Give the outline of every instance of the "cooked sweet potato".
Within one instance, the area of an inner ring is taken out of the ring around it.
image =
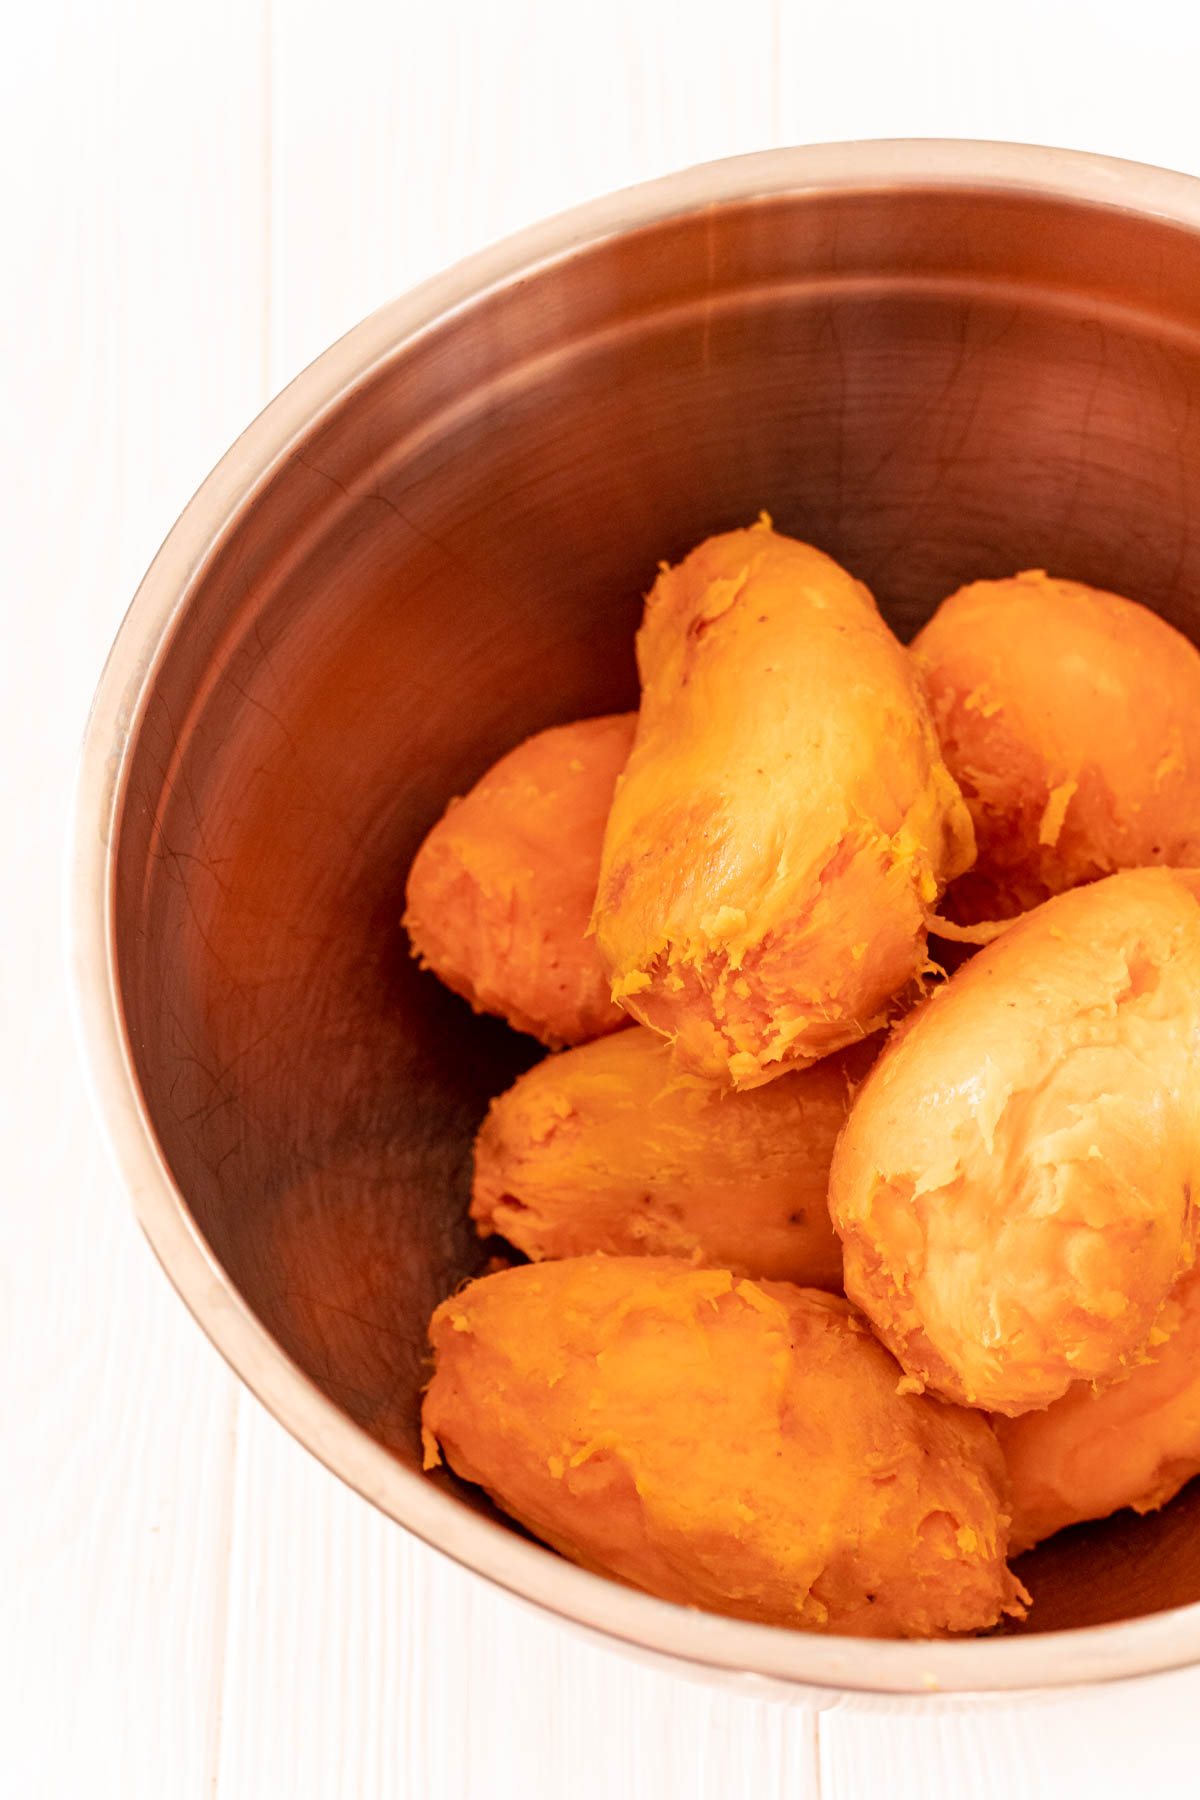
[[[615,785],[631,745],[636,715],[609,715],[547,730],[525,741],[498,762],[463,799],[454,801],[421,845],[410,871],[404,920],[415,956],[478,1011],[497,1014],[550,1046],[584,1042],[627,1023],[625,1014],[610,1000],[608,980],[587,930],[596,888],[603,833]]]
[[[597,941],[622,1005],[673,1042],[681,1065],[710,1078],[749,1088],[860,1039],[880,1024],[890,999],[918,974],[925,959],[925,914],[974,854],[969,815],[941,757],[915,668],[879,615],[869,592],[822,552],[776,533],[765,523],[708,540],[657,580],[636,642],[643,691],[635,744],[609,816],[594,917]]]
[[[1107,1383],[1137,1364],[1174,1283],[1196,1258],[1197,1216],[1192,1197],[1200,1176],[1200,873],[1129,871],[1049,900],[980,952],[900,1026],[857,1094],[831,1168],[830,1211],[843,1239],[846,1293],[863,1308],[909,1374],[949,1398],[1012,1415],[1054,1402],[1078,1379]]]
[[[953,888],[949,904],[959,919],[1007,918],[1061,891],[1129,866],[1200,864],[1200,651],[1148,608],[1118,596],[1032,570],[1010,579],[974,582],[948,598],[913,642],[913,653],[922,672],[945,759],[971,810],[978,847],[977,865]]]
[[[845,1300],[780,1283],[754,1283],[670,1259],[588,1257],[525,1266],[477,1281],[437,1308],[430,1330],[437,1363],[422,1412],[428,1467],[444,1453],[451,1467],[565,1556],[665,1598],[756,1620],[871,1636],[925,1635],[985,1628],[1020,1607],[1021,1591],[1007,1570],[1005,1474],[992,1428],[982,1416],[897,1390],[901,1372]]]
[[[1007,1460],[1013,1489],[1012,1553],[1016,1553],[1072,1523],[1104,1517],[1127,1506],[1143,1514],[1165,1505],[1200,1469],[1200,1271],[1193,1270],[1180,1281],[1162,1312],[1146,1353],[1148,1359],[1117,1383],[1101,1390],[1079,1382],[1048,1409],[994,1422]]]
[[[654,1031],[638,1027],[543,1060],[494,1101],[476,1142],[472,1213],[482,1233],[498,1232],[535,1260],[591,1253],[674,1255],[746,1274],[841,1290],[841,1247],[828,1216],[827,1188],[834,1143],[848,1113],[854,1080],[861,1079],[879,1046],[875,1038],[747,1093],[733,1093],[675,1068],[669,1047]]]

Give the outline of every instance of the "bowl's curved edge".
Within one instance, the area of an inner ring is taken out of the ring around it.
[[[1085,153],[988,142],[913,139],[825,145],[761,152],[691,168],[585,204],[477,253],[369,316],[309,365],[246,429],[194,495],[158,552],[130,605],[104,669],[86,726],[74,791],[65,900],[68,972],[74,1020],[96,1113],[143,1230],[170,1280],[215,1347],[275,1417],[334,1473],[425,1542],[519,1597],[639,1655],[762,1693],[765,1685],[900,1694],[1012,1694],[1080,1686],[1159,1672],[1200,1660],[1200,1604],[1109,1625],[1014,1638],[915,1643],[820,1637],[689,1610],[589,1574],[473,1512],[396,1460],[329,1401],[288,1358],[241,1299],[193,1222],[156,1143],[125,1039],[113,934],[113,865],[127,763],[156,667],[207,559],[299,437],[399,346],[485,293],[616,232],[643,227],[688,211],[811,188],[908,187],[937,183],[988,192],[1008,188],[1103,206],[1119,206],[1200,230],[1200,181],[1171,172]]]

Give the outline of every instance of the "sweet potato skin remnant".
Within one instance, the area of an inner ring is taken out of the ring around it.
[[[610,999],[608,980],[587,930],[597,882],[601,845],[613,790],[632,743],[636,715],[622,714],[585,720],[544,731],[523,742],[490,769],[466,797],[453,803],[419,848],[409,874],[404,924],[419,960],[478,1011],[497,1014],[552,1047],[583,1042],[626,1024],[626,1016]]]
[[[671,1259],[587,1257],[520,1267],[476,1282],[438,1307],[430,1329],[437,1364],[422,1413],[428,1465],[444,1454],[456,1473],[483,1486],[503,1508],[570,1559],[667,1599],[754,1620],[870,1636],[924,1636],[983,1628],[1020,1606],[1021,1591],[1006,1568],[1005,1472],[993,1431],[984,1417],[897,1390],[900,1371],[845,1301],[823,1293],[701,1270]]]
[[[1200,1174],[1200,874],[1155,869],[1125,872],[1048,901],[975,956],[899,1028],[857,1094],[831,1170],[830,1211],[843,1240],[846,1288],[909,1373],[948,1398],[1011,1415],[1054,1402],[1077,1380],[1111,1382],[1138,1362],[1174,1283],[1196,1258],[1197,1217],[1192,1199]]]
[[[637,1018],[673,1040],[681,1065],[710,1078],[749,1088],[863,1037],[881,1022],[889,1001],[924,965],[925,918],[947,882],[970,864],[974,847],[969,815],[942,760],[915,668],[882,620],[868,591],[827,556],[763,524],[709,539],[657,579],[636,644],[643,691],[635,744],[609,818],[593,922],[616,998]]]
[[[951,905],[961,919],[1010,917],[1057,893],[1129,866],[1200,866],[1200,650],[1149,609],[1119,596],[1030,570],[1010,579],[973,582],[945,600],[911,646],[927,690],[945,759],[971,810],[978,847],[977,866],[952,890]]]
[[[1079,1382],[1048,1409],[994,1422],[1008,1464],[1013,1492],[1012,1551],[1013,1555],[1072,1523],[1104,1517],[1127,1506],[1143,1513],[1163,1507],[1200,1469],[1200,1271],[1192,1270],[1179,1282],[1161,1315],[1144,1362],[1119,1382],[1101,1390]]]
[[[476,1141],[472,1212],[481,1233],[498,1232],[535,1260],[593,1253],[680,1256],[711,1267],[840,1291],[842,1248],[830,1221],[826,1194],[834,1145],[848,1113],[854,1083],[863,1076],[880,1044],[875,1038],[746,1093],[733,1093],[676,1068],[669,1045],[647,1027],[637,1027],[543,1060],[494,1101]]]

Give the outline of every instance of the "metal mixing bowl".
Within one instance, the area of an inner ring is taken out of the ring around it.
[[[1200,1658],[1200,1496],[1187,1492],[1160,1516],[1077,1529],[1019,1565],[1037,1600],[1027,1627],[1009,1636],[936,1644],[875,1643],[789,1632],[684,1610],[583,1572],[528,1539],[447,1474],[420,1475],[417,1413],[428,1312],[480,1256],[464,1218],[470,1139],[488,1099],[531,1059],[530,1043],[471,1013],[411,963],[398,921],[409,859],[447,800],[532,730],[635,703],[632,633],[657,562],[768,508],[780,528],[818,543],[865,580],[905,636],[962,580],[1042,566],[1137,597],[1195,636],[1200,629],[1200,182],[1135,165],[1026,147],[905,141],[786,150],[710,165],[592,204],[483,253],[366,320],[301,375],[237,442],[184,512],[144,580],[105,671],[86,739],[77,800],[73,951],[78,1004],[100,1107],[144,1229],[178,1291],[232,1365],[295,1436],[388,1514],[464,1564],[582,1627],[726,1678],[908,1691],[1033,1689],[1151,1671]]]

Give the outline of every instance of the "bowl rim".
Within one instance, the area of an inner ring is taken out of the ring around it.
[[[72,803],[65,902],[68,969],[74,1023],[96,1115],[143,1232],[176,1290],[225,1361],[291,1435],[373,1505],[455,1562],[600,1640],[680,1672],[737,1684],[754,1693],[809,1688],[914,1695],[1009,1695],[1147,1675],[1200,1661],[1200,1603],[1110,1624],[1012,1637],[937,1641],[893,1641],[817,1635],[700,1612],[591,1574],[479,1514],[393,1456],[333,1404],[282,1350],[237,1291],[197,1227],[159,1149],[131,1060],[118,981],[114,929],[115,855],[132,751],[161,662],[207,563],[302,436],[401,349],[489,294],[612,237],[711,207],[814,191],[950,189],[1024,194],[1128,211],[1200,231],[1200,179],[1087,152],[976,140],[883,139],[773,149],[701,164],[584,203],[478,251],[367,316],[294,378],[245,429],[191,498],[152,562],[123,620],[104,667],[85,728]]]

